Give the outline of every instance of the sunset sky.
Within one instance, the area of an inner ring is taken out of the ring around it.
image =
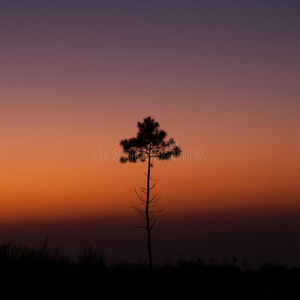
[[[135,136],[137,132],[136,123],[149,115],[155,118],[168,135],[176,139],[186,154],[178,160],[166,162],[155,161],[152,175],[157,181],[157,191],[162,192],[161,203],[166,209],[162,218],[182,218],[248,212],[265,213],[285,211],[300,212],[300,138],[300,83],[300,1],[212,0],[159,1],[43,0],[0,0],[0,7],[0,224],[12,224],[25,222],[101,218],[136,218],[130,206],[138,203],[133,189],[146,185],[146,163],[120,165],[120,140]]]

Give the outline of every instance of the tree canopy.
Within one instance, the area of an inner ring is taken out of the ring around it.
[[[176,140],[172,138],[168,140],[166,140],[167,133],[163,130],[160,129],[159,123],[149,116],[142,121],[137,123],[138,130],[137,136],[132,138],[121,140],[120,144],[122,147],[124,152],[122,157],[120,159],[121,163],[131,162],[144,161],[148,158],[157,158],[161,160],[167,160],[174,156],[179,156],[181,153],[181,151]]]

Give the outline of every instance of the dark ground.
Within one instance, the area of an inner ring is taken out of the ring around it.
[[[133,264],[124,259],[108,263],[105,253],[96,253],[92,246],[77,255],[75,260],[61,254],[55,249],[49,249],[47,243],[38,247],[28,247],[18,243],[9,241],[0,246],[0,299],[139,299],[151,299],[165,297],[171,298],[180,296],[190,299],[198,298],[207,299],[273,299],[277,298],[288,299],[297,299],[300,295],[300,267],[287,267],[268,262],[263,263],[254,268],[246,259],[239,264],[235,261],[211,262],[205,263],[199,259],[193,259],[187,260],[182,257],[175,261],[167,261],[150,271],[145,263]]]

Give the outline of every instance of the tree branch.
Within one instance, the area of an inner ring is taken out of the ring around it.
[[[156,222],[156,221],[155,219],[150,227],[150,232],[151,232],[153,227]]]

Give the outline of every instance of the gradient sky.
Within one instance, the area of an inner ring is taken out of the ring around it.
[[[39,0],[0,0],[0,214],[1,223],[81,218],[130,216],[134,214],[130,207],[137,202],[133,189],[145,185],[145,163],[122,165],[117,160],[120,140],[134,136],[137,132],[136,123],[149,115],[155,118],[169,135],[178,141],[182,149],[191,153],[202,153],[201,160],[182,158],[178,161],[155,162],[151,173],[158,181],[157,190],[163,193],[161,202],[168,217],[243,212],[300,211],[299,159],[300,145],[299,133],[300,127],[300,83],[300,1],[257,1],[235,0],[161,1]],[[93,153],[108,153],[107,158],[93,159]]]

